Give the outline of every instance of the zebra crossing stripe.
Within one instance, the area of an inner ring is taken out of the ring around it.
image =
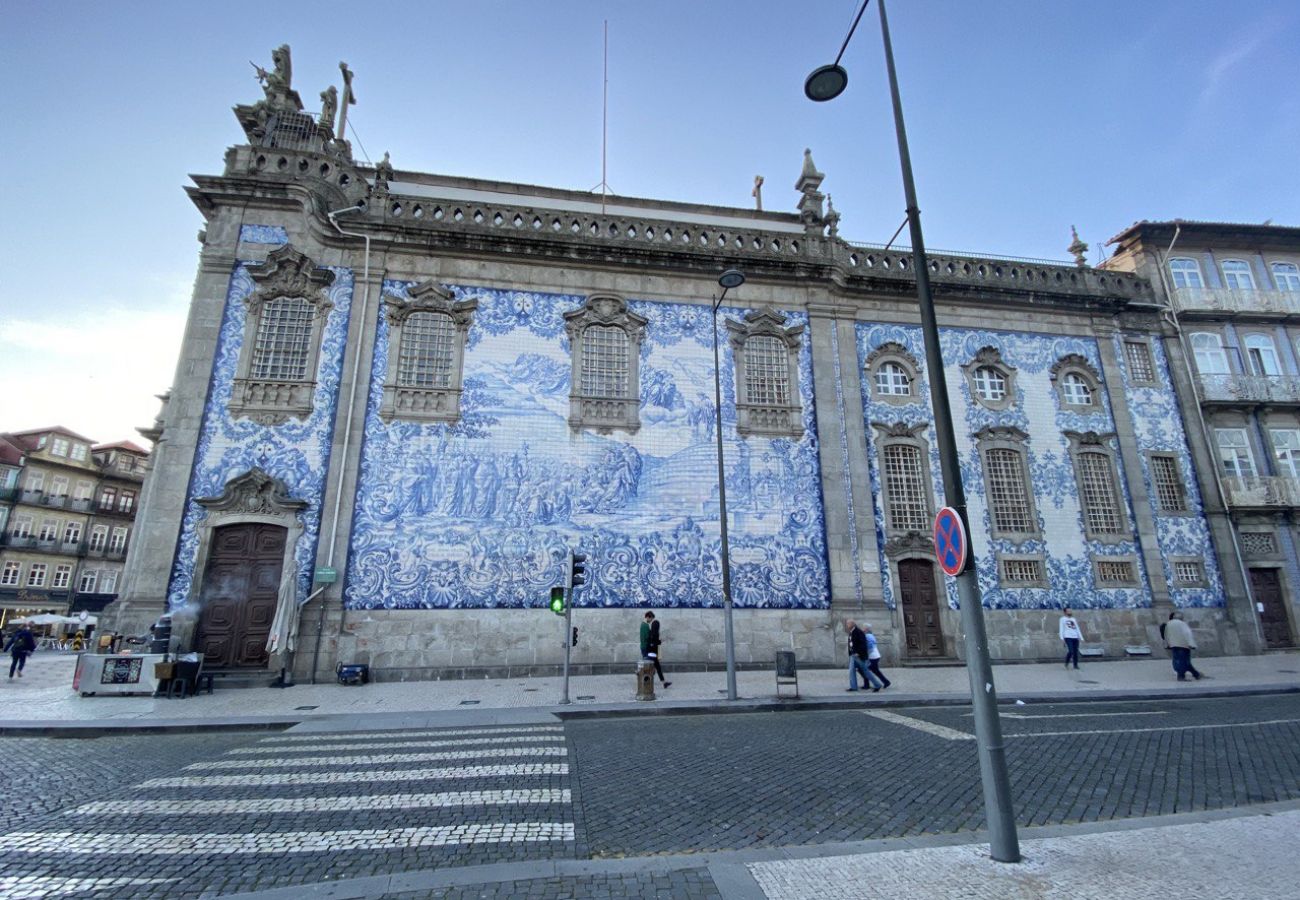
[[[387,741],[395,738],[479,736],[495,734],[527,734],[563,732],[563,725],[540,725],[523,727],[495,726],[487,726],[472,729],[410,730],[398,730],[367,732],[326,732],[284,735],[264,738],[258,742],[262,744],[304,742],[324,740],[350,740],[359,742],[376,741]]]
[[[161,799],[91,802],[64,813],[72,816],[113,815],[203,815],[330,812],[370,810],[540,804],[571,804],[571,792],[567,789],[512,789],[503,790],[323,797],[263,798],[237,800],[193,800]]]
[[[375,783],[450,779],[550,776],[568,776],[570,767],[564,763],[538,763],[534,764],[509,764],[493,766],[471,766],[425,769],[380,770],[364,772],[309,772],[170,777],[150,779],[140,784],[142,788],[235,787],[287,786],[294,785]]]
[[[130,886],[162,884],[179,880],[178,878],[114,877],[83,878],[47,876],[0,876],[0,896],[14,900],[32,900],[64,894],[77,894]]]
[[[382,749],[392,748],[441,747],[489,745],[524,745],[537,743],[562,742],[566,739],[561,735],[537,735],[539,736],[518,738],[511,737],[469,738],[446,740],[399,740],[386,743]],[[346,743],[328,743],[265,747],[260,746],[227,750],[225,755],[261,755],[318,752],[361,749],[351,742]]]
[[[568,755],[565,747],[538,747],[534,748],[510,748],[418,753],[381,754],[361,756],[341,756],[317,761],[297,759],[289,760],[220,760],[190,764],[184,767],[184,771],[199,771],[225,769],[253,769],[302,767],[306,765],[324,766],[381,765],[396,763],[411,763],[470,758],[506,758],[560,756]]]
[[[0,851],[60,856],[76,853],[143,855],[200,856],[215,854],[273,854],[400,849],[420,847],[471,844],[574,841],[574,824],[547,821],[356,830],[243,833],[145,833],[17,832],[0,836]]]

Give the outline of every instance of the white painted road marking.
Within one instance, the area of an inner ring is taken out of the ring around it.
[[[152,878],[114,877],[86,878],[43,876],[0,876],[0,895],[11,900],[24,900],[28,898],[41,898],[63,894],[79,894],[129,886],[161,884],[180,880],[176,878]]]
[[[535,748],[512,748],[419,753],[381,754],[361,756],[343,756],[315,761],[316,766],[380,765],[395,763],[408,763],[471,758],[507,758],[557,756],[567,756],[567,749],[562,747],[539,747]],[[198,771],[222,769],[251,769],[300,767],[313,762],[299,759],[287,760],[255,760],[221,760],[191,764],[184,767],[184,771]]]
[[[893,724],[906,726],[946,740],[975,740],[974,735],[923,720],[909,717],[882,710],[865,711],[865,714]]]
[[[1030,732],[1007,734],[1007,738],[1027,738],[1051,736],[1063,736],[1109,734],[1135,734],[1172,731],[1240,728],[1297,723],[1300,719],[1293,718],[1289,719],[1277,719],[1253,722],[1206,724],[1144,728],[1038,732]]]
[[[1003,712],[999,714],[1001,718],[1026,720],[1039,719],[1070,718],[1098,718],[1114,716],[1136,716],[1167,715],[1168,711],[1126,711],[1122,712],[1094,713],[1060,714],[1026,714],[1007,712]],[[968,718],[973,717],[974,713],[966,713],[962,716]]]
[[[567,789],[515,789],[414,794],[358,795],[327,797],[261,798],[237,800],[184,800],[172,799],[105,801],[94,802],[66,811],[66,815],[84,816],[105,814],[112,815],[198,815],[323,812],[395,809],[461,807],[488,805],[571,804],[571,792]]]
[[[537,743],[563,742],[565,738],[561,735],[537,735],[537,736],[517,738],[511,737],[467,738],[444,740],[397,740],[386,743],[380,749],[397,748],[473,746],[484,745],[525,745]],[[228,750],[225,755],[312,753],[340,750],[349,750],[354,751],[360,749],[353,741],[346,743],[331,743],[260,746]]]
[[[151,779],[142,783],[140,787],[193,787],[264,786],[412,781],[445,779],[569,775],[568,764],[510,764],[495,766],[476,766],[429,769],[379,770],[364,772],[311,772],[260,774],[245,774],[225,776],[186,776]]]
[[[446,845],[523,842],[574,841],[574,824],[544,821],[382,829],[249,833],[146,833],[18,832],[0,836],[0,850],[43,855],[52,858],[69,853],[87,853],[139,855],[200,856],[219,854],[271,854],[399,849]]]
[[[520,727],[502,727],[486,726],[482,728],[407,731],[397,730],[374,732],[327,732],[281,735],[262,739],[258,743],[265,744],[287,742],[333,741],[346,740],[358,742],[383,741],[421,737],[434,737],[481,736],[495,734],[521,735],[534,733],[561,732],[564,727],[559,725],[543,725]]]

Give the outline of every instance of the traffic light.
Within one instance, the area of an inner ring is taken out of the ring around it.
[[[549,607],[552,612],[558,615],[565,615],[566,608],[565,593],[565,588],[561,586],[556,586],[551,589]]]
[[[576,626],[572,628],[572,632],[571,645],[576,646],[578,642],[578,629]]]
[[[585,585],[587,573],[586,564],[587,557],[586,554],[574,552],[571,556],[571,561],[570,584],[573,589]]]

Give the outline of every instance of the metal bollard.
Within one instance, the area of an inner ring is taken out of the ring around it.
[[[655,677],[654,660],[643,660],[639,662],[637,669],[637,688],[636,701],[655,701]]]

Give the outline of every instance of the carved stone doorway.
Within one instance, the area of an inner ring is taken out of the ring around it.
[[[936,588],[933,563],[925,560],[905,559],[897,562],[905,636],[905,655],[912,658],[930,658],[946,656],[946,652]]]
[[[281,526],[251,523],[220,527],[214,530],[200,601],[200,609],[195,648],[202,654],[204,666],[222,668],[264,668],[268,663],[267,641],[278,601],[287,529]]]
[[[1251,594],[1256,603],[1261,607],[1259,617],[1266,644],[1269,649],[1288,648],[1294,646],[1278,572],[1276,568],[1252,568],[1249,570]]]

